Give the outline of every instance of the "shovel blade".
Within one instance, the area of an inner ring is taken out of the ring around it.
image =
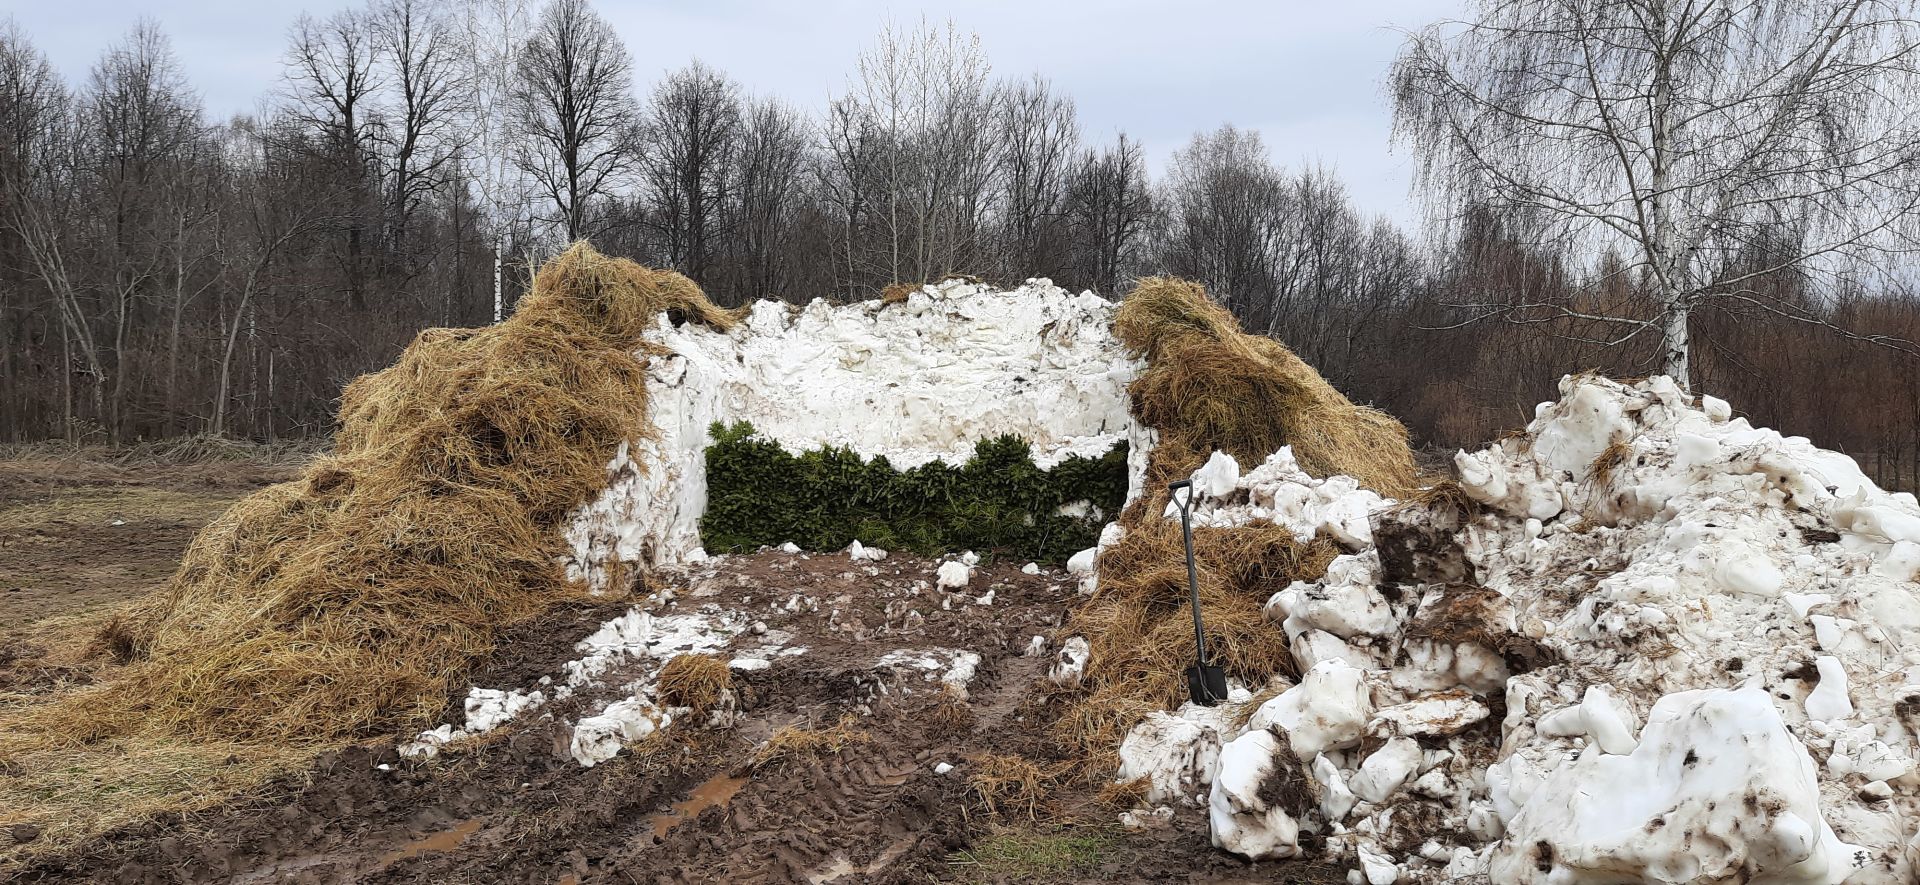
[[[1216,666],[1189,666],[1185,672],[1191,700],[1197,704],[1210,707],[1228,699],[1227,679],[1223,668]]]

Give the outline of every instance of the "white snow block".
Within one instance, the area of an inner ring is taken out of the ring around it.
[[[1840,841],[1822,816],[1814,764],[1803,746],[1790,734],[1767,693],[1757,688],[1698,690],[1667,695],[1655,704],[1636,750],[1626,756],[1590,751],[1559,767],[1529,793],[1490,856],[1489,875],[1493,882],[1550,885],[1598,885],[1625,882],[1713,883],[1737,881],[1770,885],[1839,885],[1853,870],[1854,858],[1868,855]]]
[[[1219,731],[1212,725],[1157,711],[1151,713],[1128,733],[1119,750],[1121,763],[1115,782],[1126,783],[1147,777],[1149,784],[1145,800],[1150,805],[1181,803],[1194,806],[1202,789],[1213,781],[1218,768],[1222,744]]]
[[[1805,713],[1810,720],[1839,720],[1851,717],[1854,711],[1849,694],[1847,674],[1841,662],[1833,655],[1823,655],[1816,658],[1816,668],[1821,681],[1809,694],[1805,702]]]
[[[1263,704],[1248,721],[1249,729],[1259,730],[1275,724],[1287,731],[1292,749],[1303,760],[1309,760],[1327,750],[1352,746],[1359,740],[1372,712],[1371,694],[1361,670],[1338,658],[1319,662],[1301,678],[1301,682]]]
[[[616,755],[623,746],[641,739],[670,724],[671,717],[646,699],[630,698],[610,704],[599,714],[582,720],[575,726],[570,744],[570,753],[579,764],[589,768]]]
[[[1381,803],[1398,791],[1417,770],[1424,758],[1421,747],[1411,738],[1397,736],[1365,759],[1349,785],[1355,796],[1372,803]]]
[[[1247,732],[1226,745],[1220,756],[1218,773],[1213,783],[1208,806],[1212,845],[1255,861],[1293,857],[1300,853],[1298,823],[1282,808],[1270,805],[1261,797],[1263,783],[1276,774],[1274,768],[1284,762],[1277,757],[1280,747],[1272,731],[1261,729]],[[1304,777],[1296,771],[1293,776]]]
[[[944,563],[937,569],[936,582],[939,587],[945,589],[956,589],[966,586],[970,579],[972,570],[966,563],[959,561],[949,561]]]

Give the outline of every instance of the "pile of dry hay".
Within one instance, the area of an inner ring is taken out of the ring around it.
[[[1149,459],[1145,493],[1120,517],[1126,536],[1100,554],[1098,590],[1072,617],[1067,630],[1087,637],[1092,652],[1085,672],[1089,691],[1061,720],[1062,736],[1098,764],[1109,761],[1126,729],[1148,711],[1176,706],[1185,698],[1183,669],[1193,661],[1193,636],[1180,524],[1164,518],[1167,482],[1189,477],[1216,449],[1251,467],[1288,444],[1302,468],[1315,476],[1346,474],[1386,496],[1402,496],[1416,489],[1416,470],[1403,425],[1383,412],[1354,404],[1287,348],[1272,339],[1244,334],[1231,314],[1209,300],[1199,284],[1168,278],[1147,278],[1125,299],[1115,316],[1115,334],[1148,364],[1129,389],[1133,417],[1158,431],[1159,441]],[[1342,549],[1327,537],[1303,542],[1282,526],[1258,523],[1232,528],[1196,527],[1194,544],[1209,650],[1231,676],[1257,687],[1276,674],[1298,677],[1286,635],[1263,617],[1265,600],[1295,580],[1318,580]]]
[[[686,278],[603,256],[581,243],[546,264],[511,318],[491,328],[424,330],[392,367],[354,380],[344,391],[334,452],[315,461],[299,479],[266,488],[235,505],[198,535],[167,589],[133,608],[108,629],[130,662],[112,682],[21,713],[9,725],[42,738],[85,742],[140,733],[218,742],[317,744],[414,725],[437,714],[472,662],[491,649],[497,632],[581,591],[564,579],[561,527],[570,512],[606,486],[606,466],[620,444],[650,436],[642,336],[664,311],[725,329],[736,317],[717,308]]]

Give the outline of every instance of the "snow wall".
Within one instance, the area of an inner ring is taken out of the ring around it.
[[[731,333],[663,320],[648,340],[670,352],[650,359],[650,403],[658,438],[621,449],[610,465],[607,492],[578,512],[568,531],[570,575],[601,589],[611,561],[656,565],[701,558],[699,520],[708,502],[704,455],[714,422],[745,421],[792,453],[842,445],[867,458],[884,455],[899,470],[935,461],[964,464],[980,440],[1011,434],[1029,441],[1036,465],[1044,469],[1072,454],[1098,458],[1123,440],[1129,443],[1129,498],[1139,490],[1151,433],[1136,429],[1128,411],[1127,386],[1141,367],[1110,333],[1115,304],[1088,292],[1073,294],[1037,278],[1012,291],[956,280],[923,287],[898,304],[872,300],[837,307],[819,299],[803,307],[761,300]]]
[[[1326,856],[1352,865],[1354,883],[1730,883],[1898,885],[1920,881],[1920,589],[1920,507],[1911,494],[1883,492],[1848,457],[1733,417],[1727,402],[1688,396],[1665,376],[1630,385],[1571,375],[1521,435],[1455,459],[1460,490],[1476,505],[1395,507],[1343,477],[1308,478],[1284,449],[1245,474],[1222,454],[1196,474],[1197,524],[1234,525],[1269,519],[1303,533],[1329,533],[1347,548],[1322,581],[1297,583],[1273,595],[1267,610],[1272,629],[1287,631],[1302,680],[1236,688],[1244,705],[1265,688],[1256,710],[1226,705],[1152,714],[1126,738],[1117,781],[1148,779],[1147,806],[1121,816],[1135,827],[1173,818],[1153,807],[1186,805],[1207,811],[1213,844],[1257,860],[1301,856],[1313,831]]]

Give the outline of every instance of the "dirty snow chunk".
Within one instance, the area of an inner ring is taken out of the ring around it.
[[[1066,565],[1068,572],[1075,575],[1088,576],[1093,574],[1097,555],[1100,551],[1097,546],[1079,551],[1071,556]]]
[[[1852,717],[1854,710],[1849,693],[1847,674],[1839,659],[1831,655],[1817,656],[1815,663],[1821,681],[1809,694],[1805,702],[1805,713],[1810,720],[1823,721],[1840,720]]]
[[[1278,796],[1269,796],[1262,786],[1277,775],[1274,767],[1283,764],[1277,739],[1270,730],[1262,729],[1247,732],[1229,743],[1222,749],[1209,800],[1209,816],[1213,845],[1255,861],[1292,857],[1300,853],[1298,842],[1299,825],[1277,802]]]
[[[793,542],[789,541],[784,543],[778,548],[782,553],[790,554],[798,554],[802,550]]]
[[[1265,607],[1268,619],[1280,620],[1290,638],[1308,629],[1321,629],[1345,639],[1363,635],[1378,636],[1392,633],[1398,623],[1392,609],[1378,590],[1380,564],[1377,552],[1370,550],[1362,554],[1343,554],[1334,558],[1321,582],[1297,581],[1271,597]]]
[[[1359,800],[1347,786],[1341,771],[1328,756],[1322,755],[1315,758],[1312,764],[1314,778],[1321,786],[1320,810],[1328,822],[1335,823],[1343,821]]]
[[[518,690],[502,690],[473,687],[464,701],[465,731],[469,733],[481,733],[489,731],[514,718],[526,710],[540,706],[547,700],[542,692],[523,693]]]
[[[1021,569],[1022,573],[1028,575],[1038,575],[1040,572],[1040,568],[1036,562],[1027,562]]]
[[[1830,604],[1834,602],[1833,596],[1824,593],[1800,594],[1788,592],[1781,595],[1797,618],[1806,618],[1811,609],[1820,605]]]
[[[1047,653],[1048,646],[1048,642],[1045,636],[1041,635],[1034,635],[1031,638],[1023,654],[1024,657],[1039,657]]]
[[[434,729],[420,732],[414,740],[400,745],[398,751],[401,757],[416,760],[425,760],[435,758],[444,746],[465,734],[456,732],[451,724],[442,724]]]
[[[958,560],[969,568],[977,566],[980,561],[980,557],[973,551],[970,550],[963,552],[960,556]]]
[[[940,683],[963,700],[968,696],[968,687],[976,675],[981,656],[975,652],[943,648],[898,649],[883,655],[875,664],[875,668],[890,668],[901,674],[918,674],[923,681]]]
[[[730,660],[729,669],[746,672],[764,670],[769,668],[772,664],[767,659],[754,657],[737,657]]]
[[[570,749],[571,756],[583,767],[591,767],[616,755],[623,746],[639,740],[670,724],[672,717],[649,701],[638,698],[629,698],[609,705],[599,714],[582,720],[574,726]]]
[[[1451,690],[1426,695],[1405,703],[1379,709],[1373,715],[1366,728],[1366,734],[1379,738],[1388,738],[1396,736],[1437,735],[1441,736],[1455,734],[1491,715],[1487,703],[1463,690]]]
[[[1145,777],[1149,783],[1144,798],[1151,805],[1178,803],[1196,806],[1199,791],[1214,780],[1222,748],[1221,731],[1213,724],[1154,710],[1131,729],[1118,749],[1121,762],[1116,778],[1117,783],[1129,783]]]
[[[1090,644],[1084,636],[1074,636],[1069,638],[1062,644],[1055,663],[1049,670],[1048,678],[1058,685],[1067,686],[1078,685],[1082,679],[1090,656]],[[1043,638],[1035,636],[1036,641]]]
[[[1368,885],[1393,885],[1398,881],[1399,871],[1392,858],[1361,844],[1357,852],[1362,865],[1360,871]]]
[[[849,544],[848,552],[849,558],[854,561],[881,561],[887,558],[888,552],[884,549],[864,546],[856,539]]]
[[[952,771],[954,767],[951,763],[941,762],[934,765],[934,773],[937,775],[945,775]]]
[[[1383,802],[1397,791],[1416,772],[1424,757],[1419,744],[1412,738],[1396,737],[1368,756],[1348,785],[1355,795],[1366,801],[1377,804]]]
[[[1363,671],[1338,658],[1318,663],[1302,677],[1301,681],[1262,705],[1248,721],[1248,729],[1259,730],[1276,724],[1288,732],[1291,747],[1302,760],[1308,760],[1327,750],[1353,746],[1359,740],[1372,712],[1371,696]]]
[[[1237,461],[1230,455],[1221,451],[1215,451],[1200,469],[1191,474],[1192,489],[1196,495],[1217,498],[1224,497],[1233,492],[1240,478],[1240,469]]]
[[[1585,736],[1593,739],[1603,752],[1613,754],[1630,754],[1637,745],[1633,733],[1632,714],[1621,702],[1611,696],[1601,685],[1587,687],[1581,703],[1552,712],[1540,718],[1536,728],[1541,735],[1563,737]]]
[[[1162,827],[1171,823],[1175,815],[1174,808],[1163,805],[1150,810],[1136,809],[1121,812],[1118,818],[1122,826],[1130,830],[1138,830]]]
[[[941,564],[936,573],[936,585],[944,589],[955,589],[966,586],[969,581],[972,570],[968,565],[960,561],[949,561]]]
[[[1506,838],[1495,846],[1488,869],[1493,882],[1581,885],[1633,881],[1684,882],[1732,881],[1837,885],[1851,873],[1854,859],[1868,854],[1840,841],[1822,816],[1814,766],[1807,752],[1787,729],[1769,695],[1758,688],[1697,690],[1666,695],[1654,705],[1638,747],[1628,755],[1587,752],[1557,768],[1507,823]]]

